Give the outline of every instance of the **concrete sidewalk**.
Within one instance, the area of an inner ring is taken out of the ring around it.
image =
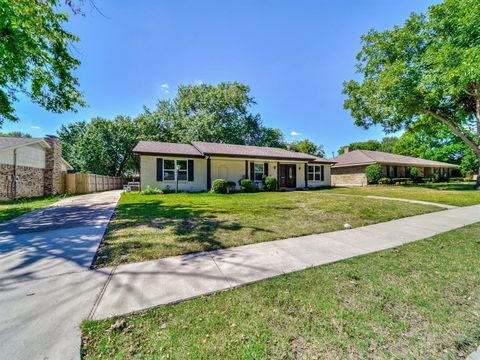
[[[80,359],[80,322],[88,316],[112,269],[93,271],[89,269],[120,195],[120,191],[105,192],[66,198],[54,204],[0,224],[0,305],[1,313],[0,330],[1,358],[11,359]]]
[[[429,237],[474,223],[480,222],[480,204],[400,219],[354,229],[268,242],[209,252],[199,253],[119,266],[113,271],[92,312],[92,318],[99,319],[138,311],[159,305],[172,303],[242,285],[275,276],[390,248]]]

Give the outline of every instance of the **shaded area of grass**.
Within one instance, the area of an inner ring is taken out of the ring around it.
[[[480,223],[473,225],[393,249],[270,279],[248,286],[148,311],[142,314],[101,321],[84,321],[83,326],[83,340],[82,353],[85,359],[104,358],[159,358],[200,359],[291,358],[350,359],[378,358],[382,359],[403,358],[440,359],[463,358],[480,344]]]
[[[265,193],[220,195],[206,193],[196,194],[144,195],[136,193],[127,193],[122,195],[104,241],[100,248],[94,266],[102,266],[146,260],[200,251],[211,250],[298,236],[332,231],[342,229],[346,222],[355,227],[438,210],[437,207],[388,201],[335,196],[329,196],[322,193],[278,193]]]
[[[404,186],[376,186],[342,188],[331,188],[322,191],[337,193],[357,195],[371,195],[401,198],[433,202],[457,206],[464,206],[480,204],[480,190],[475,190],[475,184],[460,184],[456,183],[444,184],[440,183],[438,184],[428,184]]]
[[[40,208],[47,206],[56,202],[66,195],[58,195],[56,196],[47,196],[31,198],[26,198],[11,200],[6,200],[0,201],[0,222],[19,216],[34,210]]]

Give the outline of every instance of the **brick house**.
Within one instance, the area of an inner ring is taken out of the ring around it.
[[[380,164],[382,167],[382,176],[393,178],[409,177],[409,168],[414,167],[418,168],[418,176],[423,177],[430,177],[433,173],[445,174],[449,175],[452,169],[457,169],[458,165],[447,163],[400,155],[376,151],[360,150],[348,151],[347,148],[345,153],[331,159],[336,164],[332,166],[332,186],[363,186],[367,185],[367,180],[365,174],[365,170],[368,165],[375,164]]]
[[[0,199],[10,199],[24,197],[31,197],[56,194],[65,192],[65,173],[73,168],[62,158],[62,145],[59,139],[54,136],[48,136],[45,138],[32,138],[0,137]]]

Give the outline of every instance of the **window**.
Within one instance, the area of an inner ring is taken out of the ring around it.
[[[311,181],[323,181],[322,176],[322,172],[323,174],[322,167],[324,166],[316,165],[309,165],[308,168],[308,180]]]
[[[254,181],[262,181],[262,180],[264,173],[264,164],[259,164],[255,163],[254,166]]]
[[[188,171],[187,160],[179,160],[165,159],[163,169],[164,167],[163,181],[176,181],[176,173],[178,173],[178,181],[187,181],[188,177]],[[178,172],[176,171],[178,167]]]

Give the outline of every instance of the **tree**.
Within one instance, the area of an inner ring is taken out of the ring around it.
[[[21,132],[22,131],[11,131],[13,132],[5,133],[0,133],[0,136],[5,137],[16,137],[27,138],[31,138],[32,136],[30,134]]]
[[[287,145],[287,149],[292,151],[304,153],[309,154],[320,157],[324,157],[324,153],[325,154],[323,145],[318,145],[314,144],[311,140],[305,139],[303,140],[294,142]]]
[[[82,95],[78,89],[79,83],[73,73],[81,63],[71,55],[71,44],[80,40],[64,29],[63,25],[68,19],[68,15],[58,10],[61,2],[57,0],[33,1],[22,1],[0,0],[0,127],[5,120],[18,121],[13,104],[17,99],[18,93],[22,93],[47,110],[60,113],[71,110],[75,111],[77,106],[85,104]],[[73,1],[66,1],[67,6],[74,6]]]
[[[369,140],[362,142],[354,142],[340,148],[338,152],[340,155],[344,153],[347,147],[349,151],[358,150],[368,150],[375,151],[392,152],[395,145],[398,140],[398,137],[384,137],[381,141],[375,140]]]
[[[101,118],[93,118],[89,124],[82,121],[62,127],[58,133],[60,138],[63,142],[65,147],[63,154],[66,160],[73,166],[76,171],[95,173],[101,175],[120,176],[124,175],[130,170],[135,170],[137,167],[133,159],[132,149],[138,142],[138,134],[136,130],[135,122],[131,118],[122,116],[118,116],[113,120],[109,120]]]
[[[398,154],[451,163],[459,164],[462,175],[464,175],[468,172],[475,172],[478,166],[478,161],[473,150],[458,137],[452,133],[448,127],[442,124],[435,124],[435,120],[426,117],[422,117],[404,133],[394,147],[393,152]]]
[[[157,104],[157,108],[153,111],[146,109],[141,116],[144,122],[150,126],[159,129],[166,129],[169,141],[187,143],[193,141],[199,141],[256,145],[275,145],[283,141],[280,130],[263,127],[259,114],[254,114],[249,111],[250,107],[256,103],[250,95],[250,88],[246,85],[234,82],[232,83],[224,82],[215,86],[208,84],[179,86],[176,97],[172,100],[162,100]]]
[[[370,164],[372,165],[368,165],[365,169],[365,173],[367,180],[369,184],[374,184],[378,183],[378,182],[382,176],[382,168],[380,164]]]
[[[371,30],[361,38],[362,48],[357,57],[357,71],[364,77],[358,81],[352,80],[344,83],[343,93],[348,95],[343,107],[350,110],[356,125],[367,128],[379,123],[387,133],[409,127],[421,117],[425,116],[435,121],[436,126],[443,124],[472,149],[480,160],[480,7],[477,0],[447,0],[440,4],[431,6],[425,14],[412,14],[403,25],[381,32]],[[476,187],[480,189],[480,175]]]

